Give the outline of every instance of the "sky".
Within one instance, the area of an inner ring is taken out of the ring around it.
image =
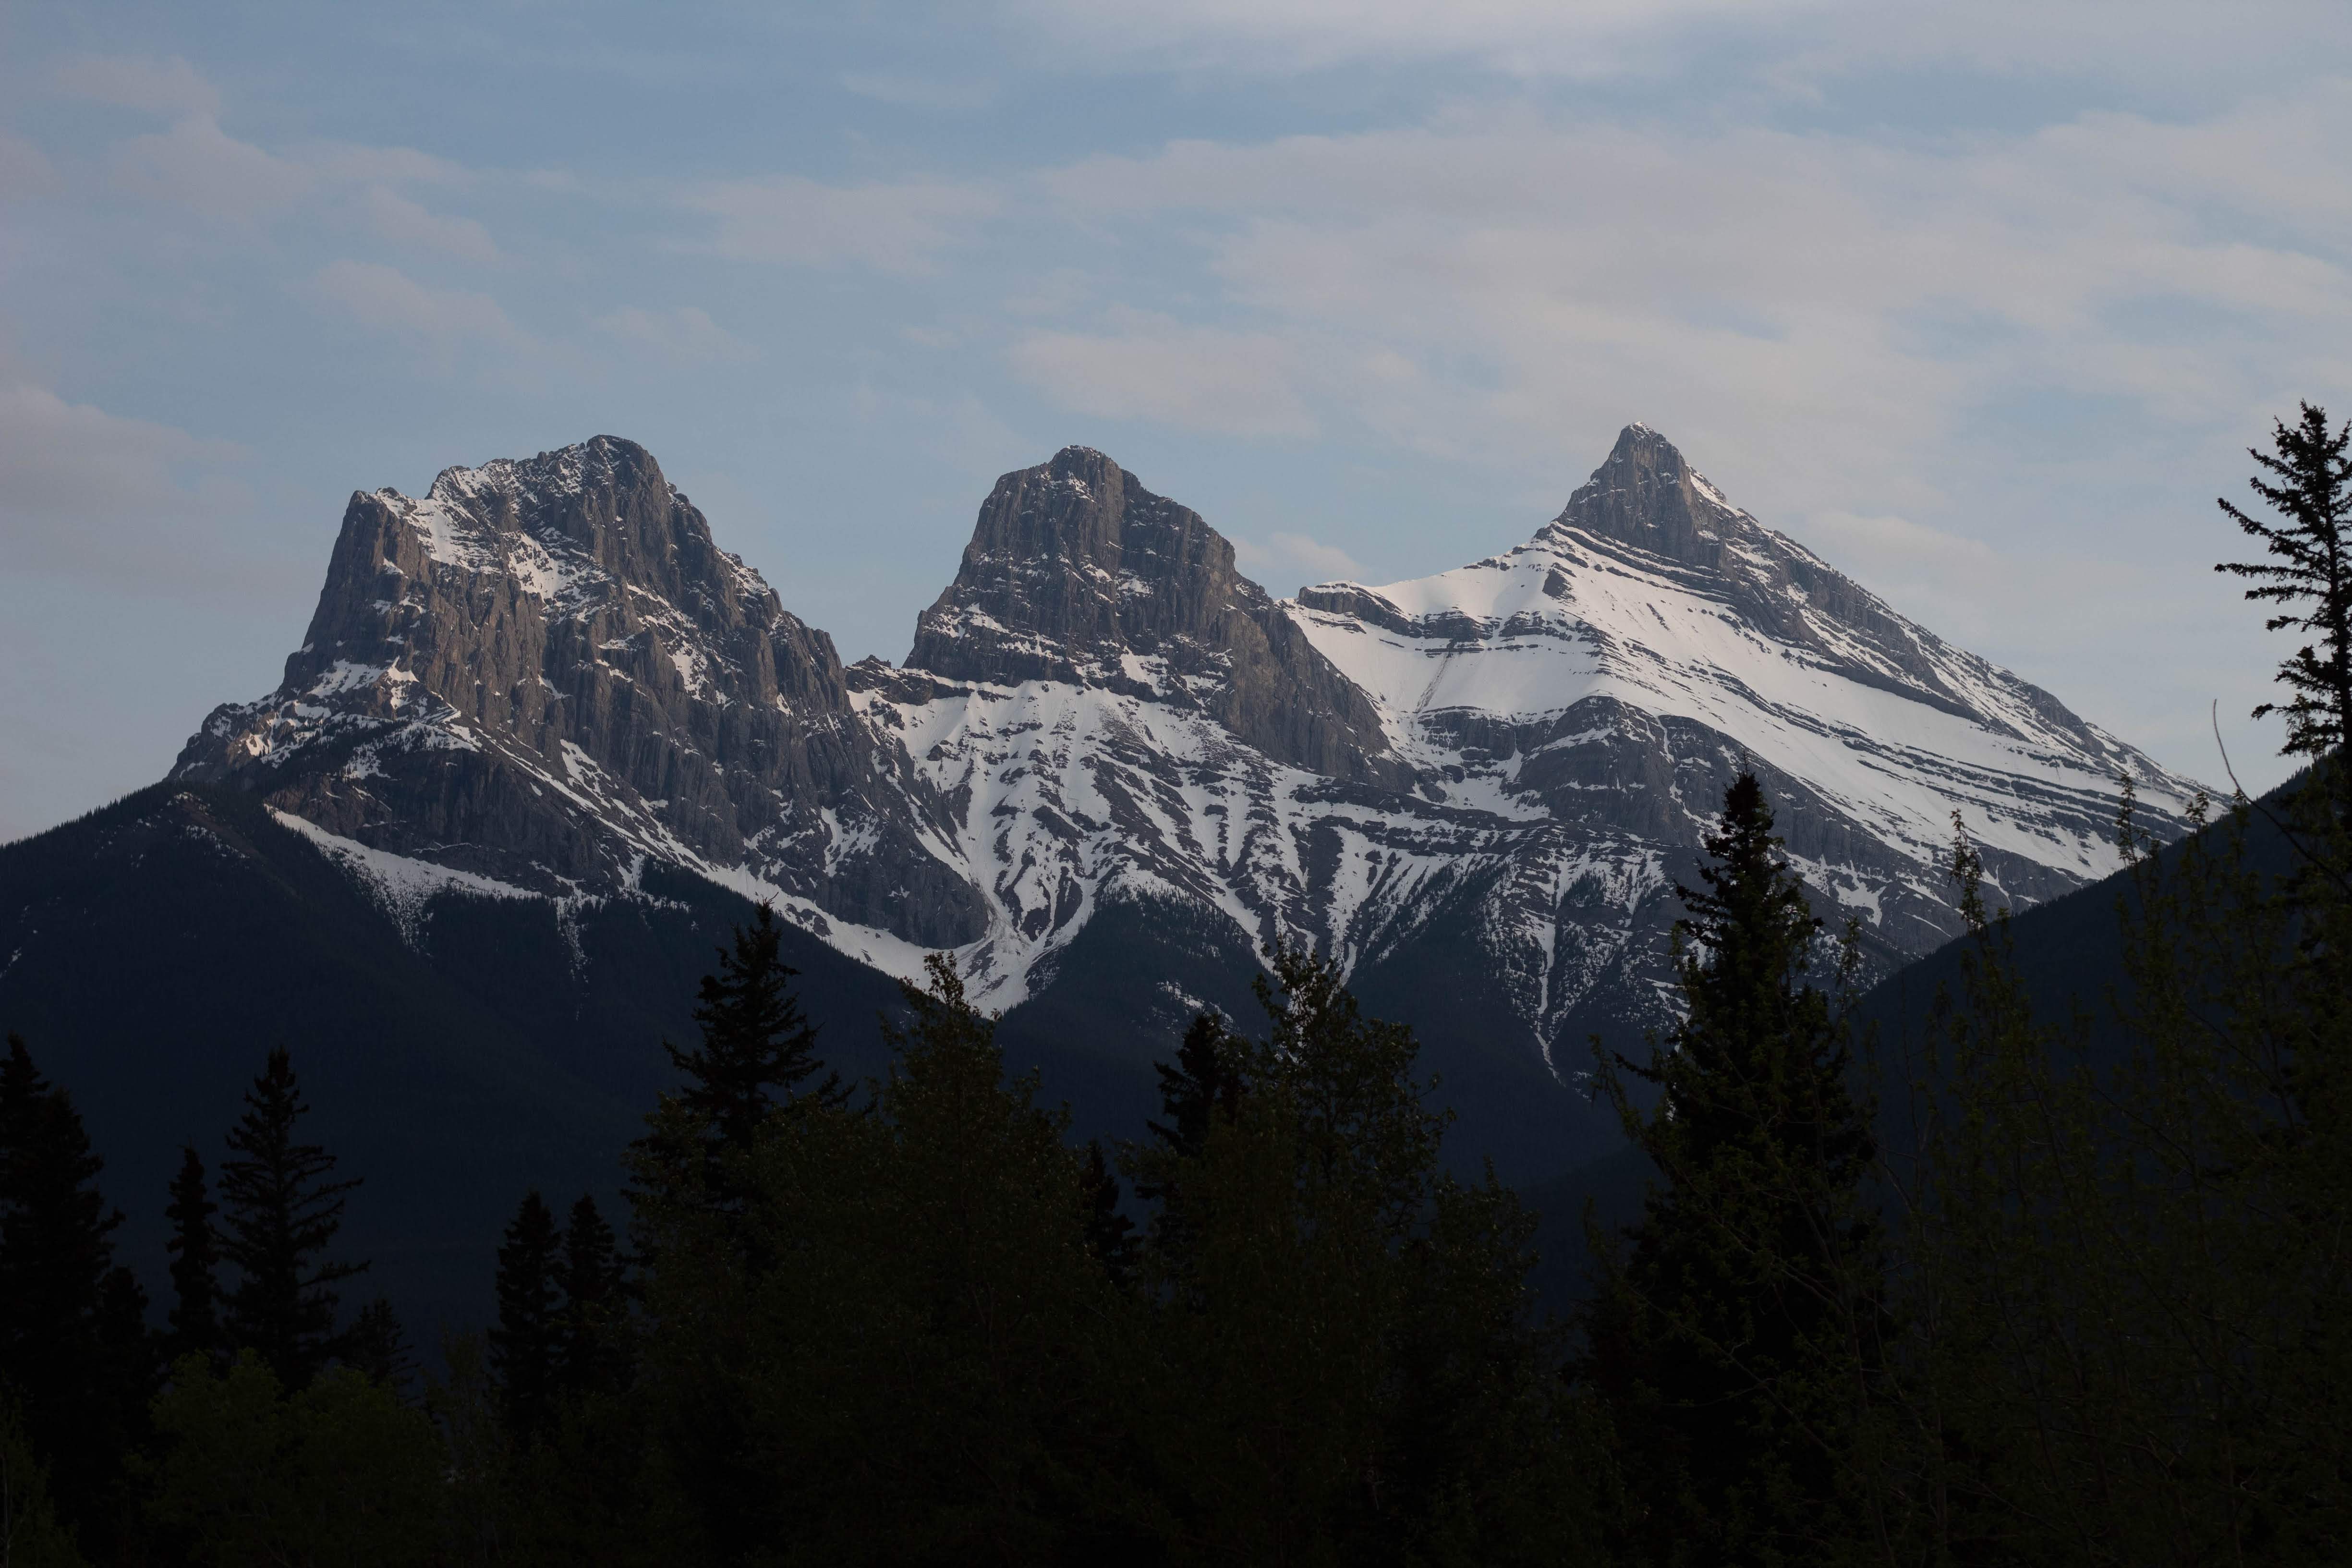
[[[160,778],[211,706],[268,692],[304,632],[348,495],[611,433],[644,443],[713,525],[846,658],[905,656],[916,616],[947,583],[993,478],[1083,443],[1208,518],[1267,587],[1422,576],[1510,548],[1550,519],[1632,420],[1660,429],[1730,497],[1939,633],[2012,668],[2170,767],[2223,787],[2282,778],[2277,722],[2249,720],[2286,647],[2212,564],[2249,552],[2214,501],[2244,495],[2252,447],[2304,399],[2352,415],[2352,5],[1830,0],[1000,0],[893,4],[100,5],[10,0],[0,32],[0,840],[39,830]]]

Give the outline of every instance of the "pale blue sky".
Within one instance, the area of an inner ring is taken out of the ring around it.
[[[2245,447],[2301,395],[2352,414],[2352,5],[2131,5],[1317,0],[834,5],[16,4],[0,11],[0,838],[40,828],[156,778],[210,705],[266,691],[302,631],[347,494],[610,432],[645,442],[736,549],[850,657],[903,657],[916,614],[947,580],[991,479],[1074,441],[1097,446],[1235,538],[1266,585],[1421,575],[1507,547],[1540,526],[1633,418],[1664,430],[1732,497],[1920,617],[2196,776],[2219,780],[2209,703],[2249,784],[2276,779],[2275,734],[2244,721],[2279,653],[2210,563],[2238,552],[2211,500],[2242,489]]]

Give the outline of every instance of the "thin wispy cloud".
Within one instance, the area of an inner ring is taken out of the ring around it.
[[[1482,0],[1428,5],[1410,0],[1173,0],[1146,8],[1107,8],[1079,0],[1004,0],[995,13],[1021,45],[1071,70],[1223,73],[1253,79],[1371,66],[1385,69],[1475,67],[1509,79],[1584,82],[1631,77],[1663,81],[1688,73],[1694,62],[1738,61],[1742,87],[1782,99],[1819,95],[1825,84],[1863,72],[1943,68],[2015,77],[2147,81],[2252,74],[2275,79],[2280,39],[2340,45],[2347,38],[2344,11],[2331,0],[2247,0],[2223,16],[2197,0],[2074,0],[2062,6],[2021,0],[1891,6],[1864,0]]]
[[[0,363],[0,566],[9,572],[61,576],[138,590],[210,596],[236,575],[242,563],[222,559],[204,524],[226,508],[250,500],[237,475],[249,454],[233,443],[200,438],[168,424],[125,416],[67,398]]]
[[[1273,579],[1276,592],[1287,592],[1293,584],[1281,579],[1290,577],[1304,580],[1361,580],[1366,570],[1342,548],[1301,533],[1276,531],[1266,535],[1263,542],[1237,535],[1234,540],[1237,564],[1255,576]]]
[[[119,149],[113,161],[114,182],[121,189],[149,200],[185,208],[206,216],[232,219],[249,218],[288,207],[313,189],[318,178],[312,170],[227,134],[210,115],[190,115],[163,132],[134,136]]]
[[[53,163],[40,149],[25,138],[0,132],[0,200],[16,200],[50,193],[57,188],[58,179]]]
[[[394,245],[439,252],[460,259],[486,264],[497,262],[501,257],[487,228],[476,219],[433,213],[421,204],[383,184],[369,187],[363,198],[364,210],[377,234]]]
[[[2116,165],[2147,166],[2142,133],[2192,163],[2209,143],[2267,167],[2284,189],[2328,184],[2330,129],[2352,137],[2352,100],[2332,86],[2263,114],[2160,128],[2116,117],[2012,137],[1895,150],[1870,139],[1736,129],[1705,135],[1506,115],[1475,124],[1233,143],[1181,142],[1146,158],[1095,159],[1046,177],[1049,189],[1093,219],[1119,211],[1141,232],[1181,221],[1206,274],[1232,307],[1287,322],[1286,404],[1297,428],[1340,409],[1431,449],[1484,460],[1517,460],[1561,426],[1602,430],[1640,407],[1727,459],[1778,502],[1853,509],[1871,496],[1916,502],[1936,447],[1984,403],[2021,382],[2137,404],[2155,424],[2232,418],[2267,395],[2275,365],[2316,332],[2339,335],[2352,320],[2352,282],[2329,210],[2308,214],[2238,189],[2224,210],[2202,189],[2174,195],[2118,182]],[[1454,372],[1402,384],[1344,372],[1369,345]],[[2154,308],[2202,326],[2150,342],[2144,312]]]
[[[218,89],[184,58],[82,55],[60,61],[53,70],[56,86],[71,96],[116,107],[167,117],[217,117],[223,105]]]
[[[712,231],[703,248],[731,260],[819,268],[866,266],[898,275],[937,271],[948,252],[972,243],[976,225],[1000,209],[1000,199],[986,188],[929,179],[838,186],[795,174],[697,184],[680,197],[680,205],[711,220]]]
[[[704,310],[691,306],[658,310],[631,306],[598,317],[593,324],[602,331],[653,352],[662,359],[682,365],[747,361],[758,357],[754,349],[720,328]]]
[[[169,120],[163,130],[133,134],[112,144],[107,159],[114,189],[145,200],[220,220],[251,220],[280,215],[307,199],[358,188],[362,208],[383,237],[479,261],[497,259],[497,251],[478,220],[433,213],[394,187],[411,184],[447,185],[469,182],[469,172],[448,161],[413,149],[319,141],[273,148],[236,135],[222,124],[223,100],[218,89],[184,59],[154,60],[124,57],[78,57],[56,68],[54,80],[69,95]],[[0,183],[7,178],[6,145],[0,141]]]
[[[928,78],[870,72],[845,72],[838,79],[842,86],[852,93],[896,107],[937,112],[961,112],[987,107],[998,100],[999,89],[993,81],[984,79]]]
[[[1319,426],[1298,386],[1300,358],[1295,345],[1276,336],[1190,326],[1130,311],[1112,331],[1098,332],[1039,332],[1021,338],[1010,351],[1013,369],[1028,384],[1062,409],[1111,419],[1148,421],[1227,436],[1297,438],[1314,437]]]
[[[324,266],[311,281],[318,298],[361,325],[409,342],[446,367],[459,349],[485,347],[509,352],[535,348],[535,341],[514,323],[502,307],[488,294],[469,290],[427,287],[388,264],[343,258]]]
[[[1016,0],[1005,9],[1010,20],[1039,46],[1075,56],[1192,69],[1224,69],[1254,74],[1318,69],[1365,60],[1471,60],[1510,74],[1601,75],[1626,68],[1628,50],[1660,33],[1698,24],[1788,16],[1832,8],[1826,3],[1743,4],[1741,0],[1591,0],[1566,5],[1539,0],[1460,0],[1438,6],[1410,0],[1180,0],[1171,4],[1113,12],[1076,0]]]

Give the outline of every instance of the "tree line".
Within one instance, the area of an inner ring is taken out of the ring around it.
[[[449,1339],[426,1379],[381,1301],[341,1323],[334,1230],[349,1184],[297,1131],[302,1106],[290,1062],[275,1053],[249,1092],[215,1194],[193,1150],[171,1192],[173,1300],[163,1329],[111,1252],[112,1213],[72,1102],[12,1039],[0,1099],[0,1563],[1170,1563],[2078,1564],[2342,1562],[2352,1543],[2352,602],[2347,432],[2309,406],[2257,457],[2270,523],[2223,503],[2268,558],[2231,566],[2305,643],[2281,668],[2296,784],[2267,801],[2204,805],[2185,843],[2155,844],[2125,783],[2117,828],[2127,986],[2053,1016],[2021,980],[2011,929],[1958,820],[1948,871],[1965,922],[1960,976],[1916,1038],[1877,1039],[1853,1025],[1854,939],[1824,930],[1752,773],[1731,785],[1675,937],[1680,1020],[1634,1056],[1594,1047],[1594,1082],[1656,1171],[1638,1222],[1613,1233],[1589,1221],[1596,1277],[1567,1321],[1540,1315],[1528,1285],[1536,1218],[1507,1187],[1450,1175],[1438,1156],[1446,1126],[1405,1027],[1363,1015],[1331,960],[1294,948],[1269,952],[1255,1025],[1205,1014],[1158,1070],[1161,1111],[1131,1143],[1075,1145],[942,955],[906,992],[885,1076],[853,1087],[826,1070],[766,909],[736,932],[698,994],[696,1041],[626,1158],[626,1219],[526,1194],[498,1252],[496,1327]]]
[[[245,1095],[245,1112],[227,1133],[216,1203],[198,1151],[186,1147],[166,1207],[173,1299],[164,1327],[152,1326],[145,1290],[114,1256],[113,1234],[124,1221],[94,1184],[102,1167],[68,1092],[41,1075],[23,1038],[10,1034],[0,1072],[0,1565],[75,1562],[74,1539],[91,1561],[139,1561],[182,1532],[169,1521],[192,1509],[208,1483],[190,1467],[198,1447],[173,1440],[224,1394],[272,1407],[288,1395],[306,1415],[312,1405],[361,1403],[376,1415],[392,1415],[414,1359],[388,1301],[379,1297],[340,1323],[341,1286],[368,1267],[331,1258],[352,1180],[334,1180],[335,1157],[299,1135],[305,1105],[287,1051],[274,1050]]]

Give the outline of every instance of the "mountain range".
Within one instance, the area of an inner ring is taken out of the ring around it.
[[[1328,583],[1279,600],[1239,572],[1231,541],[1095,450],[1072,447],[995,483],[951,583],[919,618],[907,660],[849,663],[735,554],[644,448],[615,437],[441,474],[421,499],[383,489],[351,498],[308,633],[272,693],[214,710],[160,785],[0,855],[0,1024],[46,1035],[44,1061],[128,1139],[209,1137],[233,1108],[236,1061],[288,1041],[317,1067],[314,1100],[357,1096],[338,1121],[396,1182],[429,1145],[446,1178],[376,1246],[411,1262],[486,1246],[525,1181],[594,1183],[664,1075],[657,1037],[684,1031],[700,953],[758,900],[783,914],[830,1049],[856,1071],[882,1060],[874,1014],[929,951],[951,951],[983,1005],[1003,1009],[1008,1058],[1072,1100],[1080,1130],[1132,1135],[1150,1106],[1150,1064],[1203,1007],[1253,1018],[1249,987],[1269,943],[1307,942],[1337,957],[1369,1011],[1414,1024],[1457,1121],[1454,1156],[1532,1181],[1605,1152],[1617,1134],[1580,1087],[1592,1036],[1628,1051],[1672,1013],[1670,931],[1726,785],[1752,767],[1826,918],[1855,921],[1872,978],[1936,948],[1959,929],[1941,872],[1958,812],[2002,902],[2046,902],[2106,872],[2119,774],[2136,779],[2144,823],[2171,833],[2195,788],[2014,675],[1943,641],[1724,497],[1662,436],[1638,425],[1526,543],[1439,575],[1386,585]],[[169,947],[137,996],[105,984],[99,961],[149,942]],[[379,1126],[391,1103],[433,1135]]]

